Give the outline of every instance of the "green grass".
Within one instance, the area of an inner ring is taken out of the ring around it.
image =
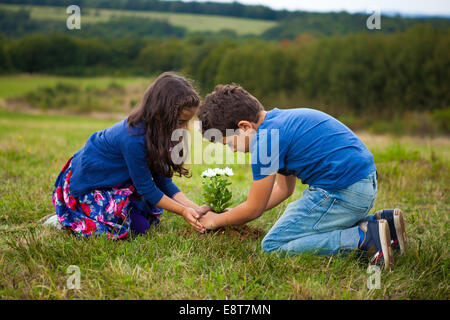
[[[448,299],[450,295],[448,278],[449,258],[449,179],[448,140],[411,140],[406,137],[392,143],[391,138],[364,135],[364,141],[374,154],[379,172],[379,193],[373,209],[400,207],[406,212],[407,228],[411,248],[401,257],[395,256],[394,272],[382,272],[381,289],[368,290],[366,284],[368,278],[367,265],[351,256],[317,256],[310,254],[287,257],[262,253],[260,243],[264,235],[282,213],[288,203],[300,197],[304,188],[299,182],[295,192],[288,200],[248,225],[265,230],[260,236],[244,240],[235,237],[229,232],[201,235],[192,231],[182,218],[169,212],[164,212],[160,226],[145,235],[122,241],[113,241],[100,237],[79,240],[65,232],[39,226],[35,222],[44,215],[54,212],[50,198],[53,184],[60,169],[67,159],[83,145],[92,132],[106,128],[115,122],[70,116],[28,115],[0,111],[0,276],[0,299],[268,299]],[[233,165],[232,189],[234,205],[245,199],[251,182],[251,173],[248,165]],[[187,196],[200,204],[201,184],[200,172],[216,164],[206,165],[191,165],[193,175],[191,179],[179,178],[173,179]],[[66,269],[71,265],[78,265],[81,271],[81,290],[68,290]]]
[[[40,75],[15,74],[17,75],[6,75],[0,76],[0,99],[17,97],[36,90],[36,89],[44,87],[54,87],[60,83],[66,83],[74,85],[79,85],[84,88],[89,88],[103,89],[107,87],[112,83],[116,83],[120,85],[139,84],[149,84],[151,79],[136,77],[70,77],[46,75],[38,74]]]
[[[176,26],[184,27],[189,31],[209,31],[214,32],[226,29],[233,30],[239,35],[252,34],[259,35],[268,29],[276,25],[276,22],[265,20],[238,18],[208,15],[157,12],[107,9],[85,9],[81,8],[81,24],[103,22],[115,17],[139,17],[164,20]],[[31,11],[31,18],[45,20],[58,20],[65,21],[68,16],[65,7],[37,6],[23,5],[13,5],[1,4],[0,8],[13,10],[26,9]]]

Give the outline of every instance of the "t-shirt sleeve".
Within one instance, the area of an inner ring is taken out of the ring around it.
[[[287,147],[287,143],[283,142],[280,138],[280,130],[276,129],[261,129],[256,133],[251,142],[250,150],[251,152],[251,161],[253,180],[259,180],[279,171],[279,169],[284,167]]]
[[[131,179],[137,190],[143,197],[146,200],[155,205],[160,201],[164,194],[156,185],[153,179],[152,173],[148,167],[147,160],[147,152],[143,141],[137,141],[129,142],[122,146],[122,151]]]
[[[156,184],[164,194],[171,198],[177,193],[181,190],[173,183],[172,179],[158,174],[153,174],[153,177]]]

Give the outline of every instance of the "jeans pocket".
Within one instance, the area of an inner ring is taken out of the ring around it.
[[[307,188],[309,189],[308,190],[312,192],[319,192],[322,196],[323,197],[327,197],[331,194],[329,192],[324,189],[323,189],[319,187],[311,186]]]
[[[306,203],[306,207],[307,211],[309,214],[317,208],[323,205],[330,198],[330,194],[325,190],[317,187],[308,187],[310,188],[306,189],[304,195],[307,200]]]
[[[368,211],[371,207],[376,197],[377,192],[375,191],[371,194],[364,194],[348,190],[344,190],[336,194],[337,204],[343,207],[353,211]]]
[[[350,210],[365,211],[369,209],[375,198],[377,193],[376,187],[371,179],[371,181],[364,179],[344,189],[341,189],[334,193],[337,199],[340,206],[345,207]]]
[[[314,213],[318,215],[318,219],[317,220],[313,226],[313,230],[320,232],[333,230],[334,225],[334,221],[330,221],[330,219],[328,219],[328,215],[334,206],[336,202],[336,198],[329,198],[329,201],[328,201],[321,206],[316,208],[316,209]]]

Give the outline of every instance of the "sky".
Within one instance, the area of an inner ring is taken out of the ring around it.
[[[393,12],[397,12],[404,15],[433,15],[450,16],[450,0],[361,0],[310,0],[306,1],[302,0],[238,0],[238,2],[245,4],[261,4],[276,9],[298,10],[324,12],[335,11],[347,11],[352,13],[357,12],[366,12],[375,8],[379,8],[382,13],[389,14]],[[205,1],[230,3],[235,0],[195,0],[199,2],[207,2]]]

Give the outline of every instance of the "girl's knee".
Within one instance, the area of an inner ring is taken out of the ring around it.
[[[131,214],[131,220],[130,227],[133,232],[137,234],[143,234],[150,228],[150,224],[148,220],[143,216],[138,214],[131,211],[130,216]]]

